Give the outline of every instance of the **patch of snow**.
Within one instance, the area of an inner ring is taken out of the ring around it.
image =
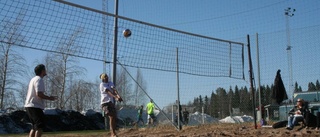
[[[225,118],[220,120],[216,118],[214,118],[207,114],[203,114],[199,112],[189,114],[189,121],[188,125],[196,125],[212,123],[240,123],[252,121],[254,119],[250,116],[229,116]],[[7,114],[0,116],[1,120],[0,127],[0,134],[17,133],[22,133],[30,128],[26,123],[22,126],[18,123],[17,123],[11,118],[11,114]],[[81,119],[74,117],[78,117],[80,113],[73,110],[69,110],[63,111],[59,109],[52,108],[48,108],[43,111],[47,115],[51,115],[58,116],[63,115],[62,119],[58,122],[77,127],[73,125],[76,121]],[[138,112],[136,108],[132,107],[133,108],[125,107],[127,108],[120,109],[117,113],[119,119],[122,120],[122,125],[126,126],[127,124],[131,124],[137,120]],[[172,120],[172,114],[167,112],[165,117],[162,113],[160,115],[160,110],[155,109],[155,113],[157,116],[157,121],[161,124],[171,124]],[[81,115],[86,116],[94,116],[94,118],[99,119],[99,115],[95,116],[97,114],[101,114],[101,112],[89,109],[91,110],[83,111],[82,110]],[[143,111],[142,117],[145,124],[147,123],[147,112]],[[20,113],[14,113],[15,117],[19,117],[24,118],[25,112]],[[100,129],[104,128],[104,124],[103,121],[97,121],[96,124],[99,124]],[[71,114],[72,117],[67,117]]]
[[[98,112],[91,109],[90,109],[86,111],[82,111],[81,114],[85,116],[91,116],[97,114],[95,113],[100,113],[102,112]]]
[[[196,112],[192,114],[189,117],[189,123],[187,124],[192,125],[196,125],[208,123],[217,123],[219,122],[217,118],[214,118],[209,115],[204,113],[205,114],[203,114],[199,112]]]
[[[252,116],[248,116],[244,115],[245,116],[229,116],[223,119],[219,120],[219,122],[224,123],[240,123],[249,122],[253,121],[253,117]]]

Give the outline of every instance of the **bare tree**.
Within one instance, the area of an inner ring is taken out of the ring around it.
[[[66,99],[68,103],[69,109],[74,109],[78,111],[80,111],[90,109],[96,109],[97,104],[101,101],[96,99],[100,97],[98,93],[97,91],[96,93],[96,88],[97,86],[95,84],[87,82],[83,80],[78,80],[77,82],[73,82],[76,84],[73,84],[70,92],[71,96],[68,96],[70,97]]]
[[[24,45],[26,44],[25,37],[22,33],[23,27],[22,23],[25,15],[24,16],[25,11],[21,10],[19,14],[18,14],[16,18],[11,18],[5,19],[1,22],[0,41],[1,46],[0,53],[0,59],[2,60],[0,66],[1,76],[0,78],[1,82],[0,86],[1,86],[0,90],[1,90],[0,96],[1,96],[0,108],[4,110],[5,104],[4,99],[6,90],[14,91],[18,91],[16,85],[21,83],[17,80],[17,76],[23,76],[25,71],[26,70],[24,69],[28,67],[23,63],[26,62],[23,57],[14,50],[14,46],[19,46]],[[7,96],[11,96],[10,92]],[[12,20],[9,19],[14,19]]]
[[[25,101],[27,94],[28,87],[28,83],[25,83],[21,85],[20,86],[17,96],[17,106],[24,106]]]
[[[6,91],[6,93],[4,97],[4,102],[6,102],[5,105],[6,108],[18,108],[18,104],[19,105],[15,96],[14,92],[10,90]]]
[[[48,52],[43,59],[39,60],[36,60],[34,64],[43,64],[46,66],[47,76],[43,78],[45,83],[46,88],[46,94],[47,94],[51,96],[56,96],[58,95],[58,91],[61,87],[60,82],[59,84],[60,78],[59,80],[60,76],[59,67],[56,66],[57,62],[59,62],[54,54]],[[46,107],[48,107],[50,108],[59,106],[59,102],[57,101],[46,101]]]
[[[79,52],[79,45],[77,45],[77,39],[79,39],[82,32],[82,28],[77,28],[69,37],[65,38],[61,38],[61,40],[59,43],[58,49],[59,53],[55,53],[46,58],[48,68],[47,70],[48,72],[51,85],[51,93],[58,96],[57,107],[61,109],[64,109],[68,99],[70,99],[73,95],[70,91],[71,87],[72,79],[84,75],[84,71],[86,71],[86,69],[77,65],[78,63],[78,59],[73,56],[72,55]],[[69,79],[70,84],[67,83],[68,79]]]
[[[117,90],[119,90],[119,93],[123,99],[123,105],[129,105],[131,102],[133,105],[133,96],[134,98],[131,87],[133,85],[130,82],[129,78],[128,80],[128,75],[126,71],[124,69],[126,68],[121,68],[120,70],[120,74],[118,74],[119,78],[117,78]]]
[[[138,69],[137,72],[136,79],[135,88],[134,93],[135,91],[135,105],[137,106],[143,103],[143,104],[146,103],[146,98],[147,100],[146,96],[147,97],[145,92],[146,90],[146,83],[143,79],[143,77],[140,69]]]

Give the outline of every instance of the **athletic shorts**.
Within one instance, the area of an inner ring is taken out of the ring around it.
[[[156,118],[154,114],[148,114],[148,119],[153,118],[151,119],[155,119]]]
[[[105,103],[101,105],[102,109],[104,113],[104,115],[105,117],[109,115],[111,113],[115,113],[116,112],[115,105],[111,102],[107,102],[109,103]]]
[[[26,108],[26,112],[29,118],[32,125],[32,129],[35,130],[43,129],[45,126],[45,116],[43,110],[39,108],[26,107],[25,110]]]

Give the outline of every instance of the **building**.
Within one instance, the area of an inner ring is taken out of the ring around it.
[[[269,120],[276,120],[274,121],[283,120],[287,120],[288,115],[289,117],[288,113],[293,107],[296,103],[295,103],[298,98],[301,98],[308,102],[309,102],[309,108],[312,114],[316,115],[316,112],[319,112],[320,106],[320,91],[314,91],[310,92],[310,91],[308,92],[298,92],[294,93],[293,97],[293,102],[288,104],[289,103],[285,103],[279,106],[280,105],[274,104],[266,105],[265,108],[266,118],[267,122]]]

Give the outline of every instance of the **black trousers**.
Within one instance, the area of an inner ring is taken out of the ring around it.
[[[309,112],[305,115],[304,120],[304,124],[309,127],[318,127],[319,129],[320,125],[320,112],[317,112],[316,115],[313,114]]]
[[[317,112],[316,115],[317,123],[316,127],[318,127],[319,129],[320,125],[320,112]]]

